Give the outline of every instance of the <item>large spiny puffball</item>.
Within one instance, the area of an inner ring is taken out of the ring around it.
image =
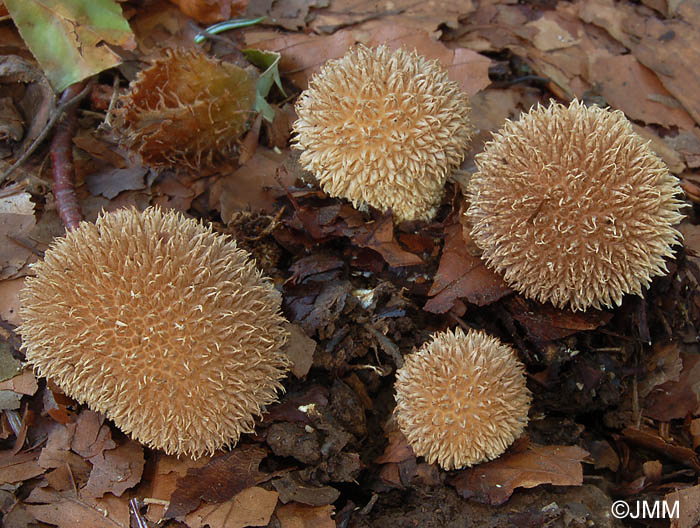
[[[514,440],[520,436],[527,424],[531,397],[526,385],[524,368],[513,349],[482,331],[469,330],[466,334],[458,327],[456,330],[437,333],[417,351],[407,356],[404,365],[397,371],[395,384],[396,400],[395,416],[400,429],[417,456],[423,456],[430,463],[436,463],[448,470],[471,466],[500,456]]]
[[[679,183],[641,137],[636,134],[622,112],[608,110],[574,101],[568,107],[553,103],[547,108],[538,106],[514,122],[508,121],[476,158],[478,171],[469,182],[467,201],[471,204],[465,214],[472,225],[471,236],[481,249],[487,265],[503,275],[507,284],[527,297],[562,308],[568,305],[573,310],[619,306],[625,293],[640,295],[654,277],[668,272],[664,258],[673,256],[672,246],[679,243],[681,236],[673,226],[682,220]]]
[[[253,432],[255,418],[264,406],[274,402],[289,362],[280,350],[287,337],[280,312],[281,296],[255,266],[248,253],[224,236],[213,233],[211,228],[171,211],[150,208],[142,213],[130,208],[101,215],[95,224],[83,222],[78,228],[55,240],[22,291],[21,330],[26,358],[40,374],[56,382],[67,395],[112,419],[121,430],[150,447],[163,449],[167,453],[197,457],[238,441],[240,434]]]
[[[439,206],[446,180],[451,171],[460,165],[470,144],[472,130],[468,97],[455,82],[449,80],[446,72],[438,63],[403,49],[392,51],[385,46],[370,48],[360,45],[341,58],[327,62],[320,72],[314,76],[296,103],[298,119],[293,126],[296,133],[295,147],[303,151],[300,157],[301,166],[315,175],[324,191],[331,195],[347,198],[357,207],[368,204],[382,211],[392,210],[396,221],[431,219]]]

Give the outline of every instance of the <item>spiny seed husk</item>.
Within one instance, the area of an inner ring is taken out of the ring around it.
[[[103,414],[136,440],[167,453],[197,457],[238,441],[240,434],[253,432],[254,420],[264,406],[274,402],[289,363],[280,349],[287,337],[280,311],[281,297],[244,252],[234,242],[182,214],[151,208],[141,213],[132,208],[101,215],[95,224],[85,222],[53,243],[22,290],[21,331],[26,358],[41,375],[55,381],[67,395]]]
[[[619,306],[625,293],[640,295],[654,277],[668,272],[664,258],[673,256],[672,246],[679,243],[681,236],[673,226],[682,220],[679,183],[645,141],[635,133],[622,112],[608,110],[574,101],[568,107],[553,103],[547,109],[539,106],[514,122],[508,121],[476,158],[478,170],[469,183],[467,218],[472,225],[471,236],[481,249],[487,265],[503,275],[508,285],[530,298],[575,310]]]
[[[514,440],[520,436],[528,421],[528,412],[531,399],[526,383],[524,368],[513,349],[484,332],[471,330],[465,334],[461,329],[437,333],[417,351],[407,356],[404,365],[397,372],[395,385],[397,406],[394,411],[398,425],[416,454],[449,470],[477,464],[500,456]]]
[[[300,157],[301,166],[315,175],[324,191],[333,196],[346,197],[357,207],[368,204],[382,211],[391,209],[396,220],[427,220],[433,217],[439,205],[447,176],[460,165],[470,144],[472,132],[469,101],[456,83],[449,80],[446,72],[438,63],[402,49],[391,51],[385,45],[370,49],[364,46],[358,46],[339,59],[328,62],[310,82],[309,87],[298,99],[295,109],[299,118],[294,125],[296,136],[294,147],[303,151]]]
[[[139,155],[145,164],[155,167],[186,168],[193,171],[219,163],[233,154],[251,116],[255,95],[255,84],[246,71],[236,65],[212,58],[199,51],[191,50],[169,49],[149,67],[140,72],[126,95],[121,98],[120,108],[116,112],[116,125],[126,146]]]

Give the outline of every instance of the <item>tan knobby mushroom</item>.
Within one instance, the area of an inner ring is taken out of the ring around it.
[[[22,290],[21,331],[26,358],[40,374],[55,382],[67,395],[105,415],[136,440],[167,453],[197,457],[238,441],[240,434],[253,432],[254,420],[264,406],[274,402],[290,362],[280,350],[287,337],[280,312],[281,296],[258,270],[246,251],[236,248],[236,244],[194,220],[151,207],[142,213],[131,208],[101,215],[95,224],[85,222],[53,243]]]
[[[232,154],[253,113],[252,109],[255,98],[255,84],[245,70],[233,64],[212,58],[197,50],[169,49],[149,67],[140,72],[127,93],[121,99],[116,122],[123,143],[140,156],[145,164],[155,167],[186,167],[195,170],[223,160]]]
[[[520,436],[528,421],[528,413],[531,397],[526,385],[524,370],[513,349],[484,332],[471,330],[465,333],[458,327],[456,330],[437,333],[417,351],[407,356],[404,365],[397,371],[395,384],[396,400],[395,416],[400,429],[417,456],[423,456],[430,463],[436,462],[446,469],[467,467],[498,457]]]
[[[396,220],[428,220],[434,215],[441,200],[446,179],[452,170],[460,165],[470,144],[472,130],[468,98],[440,65],[406,49],[389,50],[385,45],[374,48],[358,46],[339,59],[328,61],[297,100],[296,109],[299,118],[293,126],[296,133],[295,147],[303,151],[300,157],[301,166],[315,175],[324,191],[333,196],[346,197],[357,207],[368,204],[382,211],[391,209]]]
[[[476,159],[478,170],[469,183],[467,198],[470,205],[465,215],[472,226],[471,237],[481,249],[487,265],[503,275],[507,284],[528,297],[560,307],[582,310],[620,305],[624,294],[641,295],[653,277],[667,272],[664,258],[673,256],[672,246],[679,243],[680,234],[673,226],[682,220],[679,183],[641,137],[636,134],[622,112],[608,110],[574,101],[568,107],[553,103],[547,109],[539,106],[514,122],[508,121]]]

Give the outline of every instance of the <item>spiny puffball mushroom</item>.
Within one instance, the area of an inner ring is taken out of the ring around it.
[[[392,51],[385,46],[370,48],[360,45],[339,59],[329,61],[311,81],[296,103],[297,120],[294,125],[296,136],[294,147],[301,150],[300,164],[315,175],[324,191],[330,195],[347,198],[357,207],[368,204],[382,211],[392,209],[396,221],[431,219],[439,206],[446,180],[450,172],[460,165],[470,144],[472,134],[469,100],[456,83],[449,80],[446,72],[438,63],[403,49]]]
[[[466,213],[474,242],[481,248],[487,265],[503,275],[507,284],[527,297],[562,308],[568,305],[575,311],[620,305],[626,293],[641,295],[653,277],[668,272],[663,258],[673,256],[672,245],[679,243],[680,234],[673,226],[682,220],[679,183],[641,137],[636,134],[622,112],[608,110],[574,101],[568,107],[553,103],[547,108],[539,106],[514,122],[508,121],[476,158],[478,170],[468,185],[467,198],[470,205]]]
[[[255,84],[245,70],[233,64],[209,57],[200,51],[175,49],[169,49],[148,68],[140,72],[126,95],[122,97],[116,123],[126,146],[140,155],[145,164],[155,167],[173,167],[184,166],[193,170],[212,165],[232,154],[251,116],[255,95]]]
[[[437,333],[417,351],[407,356],[404,364],[397,372],[395,386],[397,404],[395,410],[396,422],[417,456],[423,456],[430,463],[437,463],[445,469],[457,469],[493,459],[501,455],[513,441],[519,437],[527,424],[531,397],[526,385],[524,368],[512,348],[482,331],[469,330],[466,334],[459,328]]]
[[[274,402],[289,363],[281,348],[287,337],[280,311],[281,296],[257,269],[249,254],[210,228],[174,212],[151,207],[142,213],[130,208],[99,216],[95,224],[86,222],[53,243],[42,261],[34,266],[35,276],[27,279],[21,298],[21,333],[26,357],[40,375],[55,381],[67,395],[112,419],[120,429],[142,443],[169,453],[197,457],[238,441],[240,434],[253,432],[255,418],[264,406]]]

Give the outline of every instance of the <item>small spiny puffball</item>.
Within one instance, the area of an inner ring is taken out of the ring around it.
[[[512,348],[482,331],[469,330],[466,334],[459,327],[454,331],[438,332],[417,351],[407,356],[404,365],[397,372],[395,385],[397,406],[394,411],[398,425],[417,456],[423,456],[430,463],[437,463],[445,469],[457,469],[474,465],[500,456],[514,440],[520,436],[527,424],[531,396],[527,388],[523,365]]]
[[[460,165],[469,147],[472,134],[469,100],[456,83],[449,80],[446,72],[439,64],[404,49],[392,51],[385,46],[370,48],[360,45],[341,58],[327,62],[299,98],[296,105],[298,118],[293,127],[297,135],[294,147],[303,151],[300,157],[301,166],[315,175],[324,191],[330,195],[347,198],[357,207],[368,204],[382,211],[392,209],[396,221],[432,219],[439,205],[446,180],[451,171]]]
[[[478,171],[471,179],[466,196],[470,206],[465,214],[472,226],[471,237],[481,249],[487,265],[503,275],[507,284],[527,297],[562,308],[568,305],[573,311],[620,305],[625,294],[641,295],[653,277],[668,272],[664,259],[673,256],[672,246],[679,243],[681,236],[673,226],[682,220],[679,183],[641,137],[636,134],[622,112],[587,106],[574,100],[569,107],[553,103],[547,108],[538,106],[514,122],[508,121],[476,158]]]
[[[280,312],[281,296],[255,266],[248,253],[224,236],[212,232],[212,228],[174,212],[151,208],[142,213],[130,208],[100,215],[95,224],[85,222],[52,243],[43,260],[34,266],[35,277],[27,278],[21,297],[21,333],[26,357],[40,375],[55,381],[67,395],[110,418],[124,432],[150,447],[163,449],[166,453],[196,457],[236,443],[242,433],[251,433],[263,406],[273,403],[290,362],[280,350],[288,335]]]

